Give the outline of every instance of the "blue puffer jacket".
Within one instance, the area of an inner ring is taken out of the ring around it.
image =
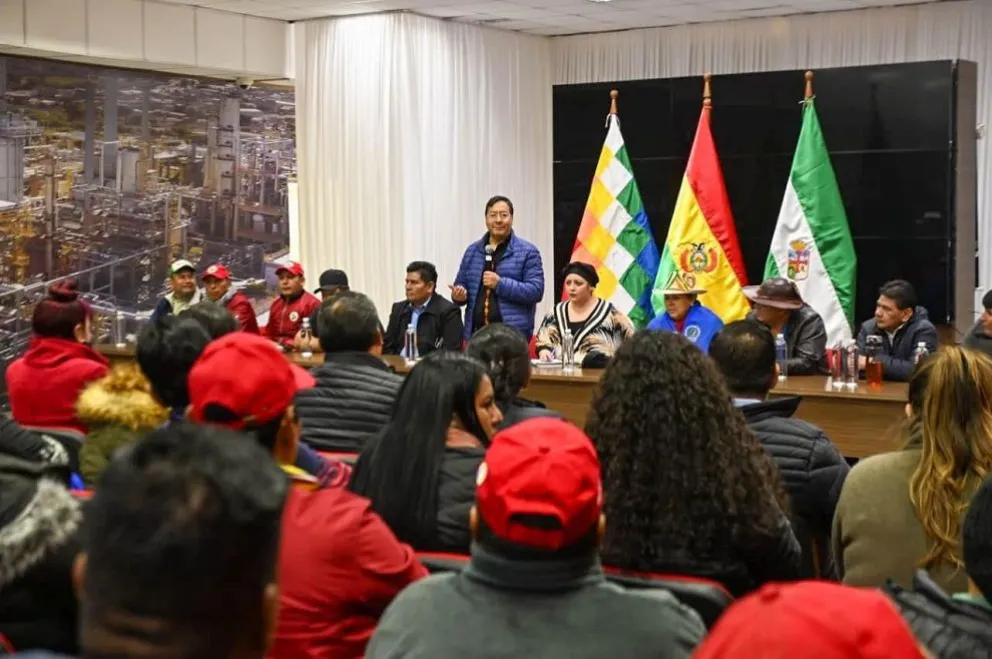
[[[500,280],[495,290],[503,322],[521,332],[527,337],[532,337],[534,328],[536,305],[543,297],[545,285],[542,258],[536,246],[512,233],[506,249],[495,268]],[[485,266],[485,246],[489,234],[469,245],[464,254],[455,281],[455,286],[463,286],[467,292],[464,335],[466,341],[472,334],[472,324],[475,301],[480,289],[482,276]]]

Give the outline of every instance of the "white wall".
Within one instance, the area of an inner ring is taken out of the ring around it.
[[[289,77],[289,24],[281,21],[149,0],[0,0],[0,52],[112,66],[159,70],[181,75],[205,75],[230,78],[242,76],[260,79],[280,79]]]

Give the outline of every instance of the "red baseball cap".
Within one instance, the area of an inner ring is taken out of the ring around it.
[[[282,272],[288,272],[294,276],[300,277],[304,277],[304,271],[302,265],[294,261],[290,261],[280,266],[275,273],[277,276]]]
[[[206,269],[202,277],[203,279],[212,278],[223,280],[230,279],[230,271],[222,264],[213,264]]]
[[[236,422],[222,424],[236,430],[249,425],[260,425],[278,418],[292,403],[297,392],[314,386],[315,380],[307,371],[291,363],[275,345],[260,336],[236,331],[210,343],[194,364],[188,378],[188,388],[191,404],[190,419],[204,423],[204,412],[209,405],[218,405],[228,409],[238,417]]]
[[[602,508],[602,490],[600,465],[596,451],[588,437],[577,427],[562,420],[550,418],[536,418],[512,426],[495,435],[477,474],[477,510],[487,526],[496,536],[512,543],[553,551],[573,544],[583,538],[598,523]],[[542,516],[555,520],[557,529],[540,529],[522,522],[520,516]]]
[[[719,620],[694,655],[694,659],[794,659],[922,659],[926,656],[904,620],[891,602],[879,591],[851,587],[829,582],[808,581],[791,584],[770,584],[733,604]]]

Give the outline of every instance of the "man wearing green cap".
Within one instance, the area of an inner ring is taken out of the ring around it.
[[[171,292],[159,300],[151,316],[151,322],[154,323],[163,316],[171,314],[176,314],[198,303],[204,299],[204,293],[197,286],[194,266],[188,260],[180,259],[173,262],[169,269],[169,281]]]

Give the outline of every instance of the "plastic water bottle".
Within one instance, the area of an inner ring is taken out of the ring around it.
[[[832,388],[838,390],[844,388],[844,374],[845,350],[843,342],[838,342],[831,352],[830,367],[830,378]]]
[[[123,312],[117,311],[115,315],[113,329],[113,337],[115,345],[118,349],[122,349],[126,347],[126,318]]]
[[[405,336],[404,353],[407,365],[411,365],[417,362],[419,358],[419,349],[417,343],[417,333],[416,328],[412,323],[408,325]]]
[[[858,349],[856,341],[852,340],[845,349],[844,358],[844,381],[845,387],[849,390],[854,390],[857,388],[859,373],[859,359]]]
[[[312,330],[310,326],[310,320],[308,317],[304,317],[302,321],[302,341],[301,356],[308,359],[312,357],[313,353],[311,345],[312,336]]]
[[[566,327],[562,339],[562,367],[564,372],[569,373],[574,370],[574,341],[572,333],[570,329]]]
[[[787,343],[782,332],[776,335],[775,343],[776,349],[776,361],[778,368],[778,380],[783,381],[787,379]]]
[[[919,342],[913,354],[913,361],[914,365],[919,363],[926,358],[930,354],[925,342]]]

